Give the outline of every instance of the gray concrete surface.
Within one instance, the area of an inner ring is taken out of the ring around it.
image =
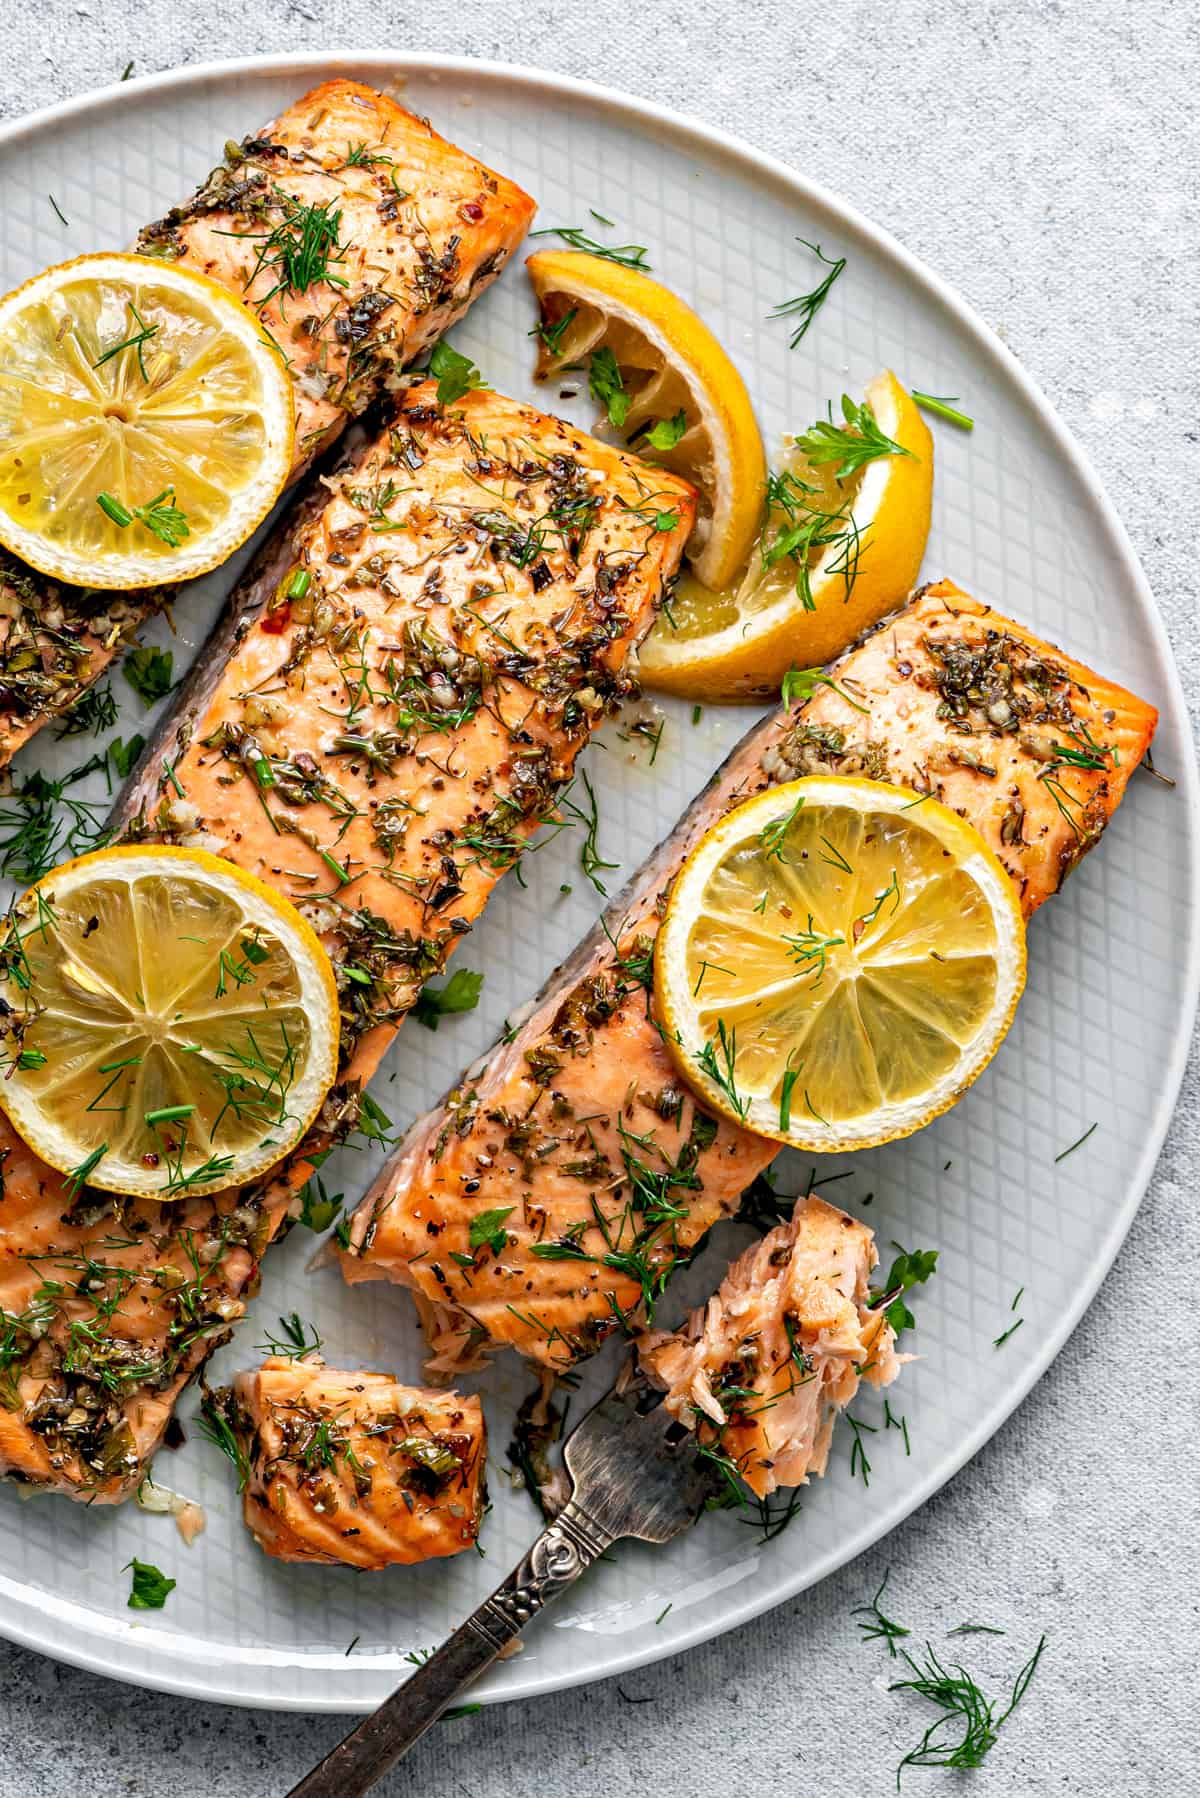
[[[627,0],[438,0],[386,9],[362,0],[220,0],[6,0],[0,37],[0,114],[7,117],[114,79],[131,57],[139,73],[224,55],[359,44],[474,53],[591,76],[711,120],[795,163],[870,214],[954,283],[1011,344],[1091,453],[1122,512],[1168,623],[1195,715],[1200,689],[1194,589],[1200,506],[1196,312],[1200,13],[1176,0],[843,0],[821,7],[715,0],[630,6]],[[442,1725],[384,1790],[449,1798],[594,1798],[631,1790],[672,1798],[759,1791],[855,1798],[893,1790],[895,1766],[925,1723],[920,1704],[886,1690],[891,1668],[879,1644],[862,1645],[850,1613],[890,1565],[894,1614],[933,1635],[970,1615],[1011,1628],[1010,1638],[968,1638],[969,1664],[1003,1682],[1041,1629],[1051,1638],[1041,1675],[974,1783],[993,1798],[1047,1792],[1141,1798],[1200,1790],[1194,1671],[1197,1657],[1196,1323],[1200,1086],[1195,1061],[1145,1205],[1102,1293],[1047,1378],[975,1462],[880,1548],[797,1601],[703,1649],[619,1681]],[[339,1734],[339,1721],[213,1709],[119,1686],[0,1644],[0,1798],[90,1793],[255,1798],[282,1792]],[[956,1774],[915,1772],[905,1790],[948,1789]]]

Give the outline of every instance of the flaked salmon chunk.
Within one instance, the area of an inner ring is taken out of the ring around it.
[[[330,1369],[317,1354],[296,1358],[273,1356],[208,1397],[208,1409],[228,1427],[221,1433],[242,1478],[244,1521],[268,1556],[285,1561],[337,1564],[372,1570],[457,1554],[475,1544],[486,1505],[486,1432],[480,1400],[450,1392],[406,1387],[387,1373]]]
[[[225,158],[189,200],[140,232],[137,251],[195,267],[252,305],[286,358],[297,402],[294,477],[364,408],[394,384],[402,368],[441,336],[496,277],[527,231],[535,205],[521,189],[448,141],[386,95],[358,82],[337,78],[305,94],[256,135],[226,146]],[[0,766],[50,717],[67,711],[164,597],[161,593],[99,593],[63,586],[0,553]]]
[[[813,1194],[798,1200],[791,1220],[772,1229],[734,1261],[716,1293],[676,1332],[646,1332],[637,1340],[640,1369],[665,1392],[665,1404],[719,1462],[761,1498],[825,1472],[835,1419],[853,1401],[863,1380],[876,1387],[890,1385],[900,1370],[892,1328],[869,1291],[869,1275],[879,1259],[871,1230]]]
[[[685,483],[516,402],[482,391],[442,409],[425,382],[408,393],[392,424],[301,503],[295,522],[268,545],[192,674],[116,816],[123,835],[208,844],[299,903],[321,931],[335,967],[342,1004],[342,1073],[307,1148],[312,1153],[355,1123],[363,1086],[429,975],[437,971],[562,791],[595,724],[632,689],[625,662],[652,619],[692,523],[692,493]],[[63,1178],[32,1157],[0,1117],[0,1468],[89,1501],[122,1499],[136,1487],[180,1393],[255,1290],[263,1248],[282,1228],[313,1165],[300,1150],[268,1180],[218,1199],[130,1206],[87,1188],[72,1202]],[[137,1328],[138,1354],[93,1343]]]
[[[662,904],[674,873],[704,832],[733,806],[769,785],[804,773],[865,774],[934,794],[972,821],[1008,869],[1030,916],[1099,836],[1151,740],[1155,709],[945,582],[922,592],[835,663],[809,697],[754,727],[597,926],[544,988],[520,1029],[466,1075],[438,1108],[415,1122],[355,1213],[341,1266],[346,1280],[389,1279],[414,1291],[431,1345],[430,1371],[444,1377],[506,1345],[552,1369],[567,1369],[615,1329],[635,1330],[671,1272],[771,1161],[778,1147],[706,1114],[679,1080],[653,1015],[651,955]],[[470,1241],[472,1220],[484,1212],[502,1219],[482,1247]]]

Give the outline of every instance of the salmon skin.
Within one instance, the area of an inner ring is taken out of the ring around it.
[[[901,1367],[890,1322],[869,1288],[869,1275],[879,1259],[870,1229],[811,1193],[798,1200],[792,1218],[767,1232],[733,1263],[717,1291],[677,1332],[646,1332],[637,1343],[640,1368],[665,1393],[664,1404],[690,1429],[727,1474],[741,1479],[759,1499],[825,1473],[835,1419],[854,1400],[863,1379],[877,1388],[891,1384]]]
[[[692,525],[693,497],[688,485],[539,412],[485,391],[439,408],[431,383],[415,385],[382,436],[353,445],[339,469],[302,501],[292,526],[265,548],[143,759],[113,818],[121,837],[207,844],[295,900],[320,930],[335,966],[342,1006],[342,1072],[307,1146],[312,1153],[354,1126],[365,1081],[413,1003],[553,805],[594,725],[631,691],[626,658],[648,627]],[[0,1362],[9,1398],[0,1393],[0,1467],[83,1499],[119,1500],[136,1488],[181,1391],[254,1290],[263,1249],[284,1227],[312,1167],[303,1150],[254,1187],[190,1205],[133,1206],[88,1188],[69,1205],[62,1178],[37,1161],[0,1118],[5,1186],[0,1215]],[[136,1315],[146,1374],[131,1360],[115,1387],[102,1359],[74,1349],[80,1319],[97,1336],[110,1305],[115,1331]],[[93,1302],[78,1311],[69,1280],[46,1292],[45,1247],[97,1263],[85,1286]],[[193,1249],[202,1257],[193,1299],[211,1335],[180,1322],[174,1275],[156,1284],[159,1265],[191,1267]],[[140,1255],[145,1274],[129,1285],[122,1255]],[[76,1414],[76,1437],[63,1437],[57,1420]]]
[[[370,403],[395,385],[400,370],[446,331],[498,274],[529,228],[535,205],[521,189],[438,135],[428,123],[364,84],[337,78],[305,94],[256,135],[226,146],[225,158],[190,199],[139,233],[138,252],[190,265],[221,283],[252,307],[287,359],[297,403],[294,478]],[[0,766],[49,718],[67,711],[166,596],[160,591],[119,594],[62,586],[6,557],[0,561]]]
[[[559,1372],[593,1351],[613,1329],[638,1329],[671,1272],[773,1159],[778,1147],[702,1110],[679,1080],[652,1013],[652,950],[662,905],[674,874],[703,834],[728,810],[773,783],[806,774],[865,774],[934,794],[972,821],[1005,864],[1030,915],[1099,835],[1150,741],[1155,711],[947,583],[924,590],[841,657],[806,697],[753,728],[595,928],[543,989],[522,1027],[473,1068],[435,1111],[415,1121],[353,1216],[350,1247],[339,1257],[346,1280],[389,1279],[413,1290],[431,1344],[430,1370],[445,1378],[505,1345]],[[484,1212],[502,1219],[482,1245],[471,1240],[472,1219]]]
[[[282,1561],[338,1564],[369,1570],[454,1555],[475,1544],[486,1505],[486,1433],[480,1400],[448,1392],[404,1387],[387,1373],[331,1370],[316,1354],[297,1358],[271,1356],[257,1369],[236,1375],[232,1386],[207,1395],[206,1411],[225,1425],[220,1439],[240,1472],[244,1521],[267,1554]]]

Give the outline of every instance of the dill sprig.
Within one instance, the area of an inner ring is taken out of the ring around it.
[[[28,885],[64,860],[102,846],[110,834],[100,823],[101,805],[70,796],[68,789],[93,771],[104,771],[105,757],[95,754],[84,764],[55,781],[37,769],[18,785],[15,780],[7,804],[0,805],[0,873]]]
[[[110,682],[104,681],[87,688],[76,703],[62,716],[55,734],[57,740],[81,734],[98,735],[118,722],[118,708]]]
[[[238,1492],[244,1491],[251,1475],[248,1457],[240,1439],[218,1403],[219,1396],[205,1389],[202,1400],[199,1427],[200,1434],[228,1458],[238,1474]]]
[[[880,1604],[890,1577],[889,1567],[869,1604],[862,1604],[854,1607],[851,1614],[866,1616],[858,1625],[865,1641],[882,1640],[886,1642],[891,1659],[897,1658],[896,1642],[911,1635],[910,1629],[887,1617],[882,1611]]]
[[[283,1358],[296,1359],[320,1350],[323,1341],[316,1328],[302,1320],[297,1311],[278,1317],[280,1334],[277,1338],[268,1332],[263,1342],[257,1345],[258,1352]]]
[[[927,1641],[924,1662],[919,1664],[905,1649],[900,1652],[913,1677],[893,1683],[889,1690],[911,1690],[939,1707],[941,1714],[930,1725],[919,1744],[904,1757],[897,1770],[897,1791],[906,1766],[940,1766],[961,1769],[978,1768],[996,1742],[998,1732],[1024,1697],[1047,1643],[1044,1634],[1028,1662],[1018,1673],[1008,1705],[997,1715],[995,1701],[989,1700],[972,1676],[960,1665],[945,1666]]]
[[[613,246],[600,243],[580,227],[550,227],[529,233],[530,237],[554,235],[572,248],[618,264],[629,269],[648,271],[651,266],[647,259],[647,247],[630,244]],[[611,223],[598,214],[592,214],[600,223]]]
[[[599,877],[600,871],[615,869],[620,866],[619,862],[605,860],[598,849],[598,831],[599,823],[597,798],[586,770],[580,769],[579,778],[584,788],[586,803],[581,805],[569,795],[572,789],[568,788],[560,801],[560,809],[572,815],[572,819],[583,825],[585,834],[580,850],[580,862],[583,872],[596,890],[607,898],[607,889]]]
[[[147,325],[132,301],[127,301],[128,308],[138,328],[102,354],[93,364],[96,370],[128,349],[134,349],[142,380],[148,383],[149,378],[144,358],[144,346],[161,328],[157,325]]]
[[[770,859],[782,860],[787,833],[797,818],[805,803],[805,797],[801,794],[787,813],[771,820],[765,825],[760,833],[760,844],[766,857]]]
[[[700,1068],[727,1098],[740,1120],[745,1121],[749,1108],[749,1100],[737,1090],[735,1075],[737,1048],[736,1028],[727,1029],[724,1019],[717,1019],[717,1039],[706,1042],[697,1059]]]
[[[303,204],[281,190],[276,190],[274,203],[282,209],[282,219],[267,233],[229,232],[221,234],[258,239],[255,263],[243,282],[243,291],[248,290],[264,269],[274,272],[275,280],[268,292],[253,303],[260,313],[277,294],[301,295],[319,281],[345,288],[346,278],[333,272],[331,265],[343,261],[344,245],[340,242],[341,210],[335,211],[333,198],[319,204]]]
[[[834,464],[833,475],[836,480],[843,481],[852,477],[871,461],[893,455],[912,457],[912,452],[888,437],[879,426],[869,402],[855,403],[849,395],[842,394],[841,407],[844,424],[834,424],[831,404],[827,420],[819,420],[795,440],[798,448],[815,467]]]
[[[813,290],[777,305],[768,316],[773,319],[781,317],[797,318],[799,322],[789,342],[789,348],[795,349],[803,339],[837,279],[846,267],[846,258],[827,258],[820,245],[798,236],[797,241],[813,252],[830,271]]]

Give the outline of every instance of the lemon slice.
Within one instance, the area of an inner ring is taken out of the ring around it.
[[[766,477],[765,454],[745,383],[712,332],[681,299],[648,276],[584,252],[544,251],[527,257],[527,269],[541,308],[537,377],[550,378],[572,364],[588,364],[597,351],[610,351],[622,379],[618,426],[625,441],[693,483],[698,491],[697,517],[685,551],[699,579],[718,587],[732,580],[748,559],[759,528]],[[658,425],[661,445],[645,435]]]
[[[44,1160],[82,1185],[167,1199],[241,1184],[266,1171],[295,1144],[314,1117],[337,1073],[340,1008],[331,964],[317,937],[293,907],[257,880],[208,852],[149,845],[108,848],[77,859],[45,876],[15,907],[0,945],[0,997],[5,1001],[0,1105],[24,1140]]]
[[[1025,934],[1016,888],[974,828],[935,800],[871,780],[813,777],[769,789],[728,814],[695,848],[675,880],[656,947],[655,988],[666,1040],[683,1076],[709,1107],[763,1136],[821,1152],[873,1145],[909,1134],[948,1108],[984,1069],[1011,1023],[1025,979]]]
[[[789,667],[818,667],[830,661],[870,625],[903,601],[917,581],[930,525],[933,472],[933,439],[913,399],[886,370],[865,388],[870,426],[894,446],[837,478],[844,464],[836,439],[825,438],[830,460],[815,462],[794,443],[775,484],[766,527],[741,578],[726,586],[683,577],[671,602],[640,651],[640,671],[644,684],[662,691],[716,701],[775,693]],[[851,449],[862,431],[843,418],[835,422]]]
[[[88,255],[45,271],[0,301],[0,541],[24,561],[53,576],[88,587],[126,589],[194,576],[223,562],[261,523],[289,476],[293,451],[293,396],[287,368],[249,309],[217,283],[186,267],[126,254]]]

